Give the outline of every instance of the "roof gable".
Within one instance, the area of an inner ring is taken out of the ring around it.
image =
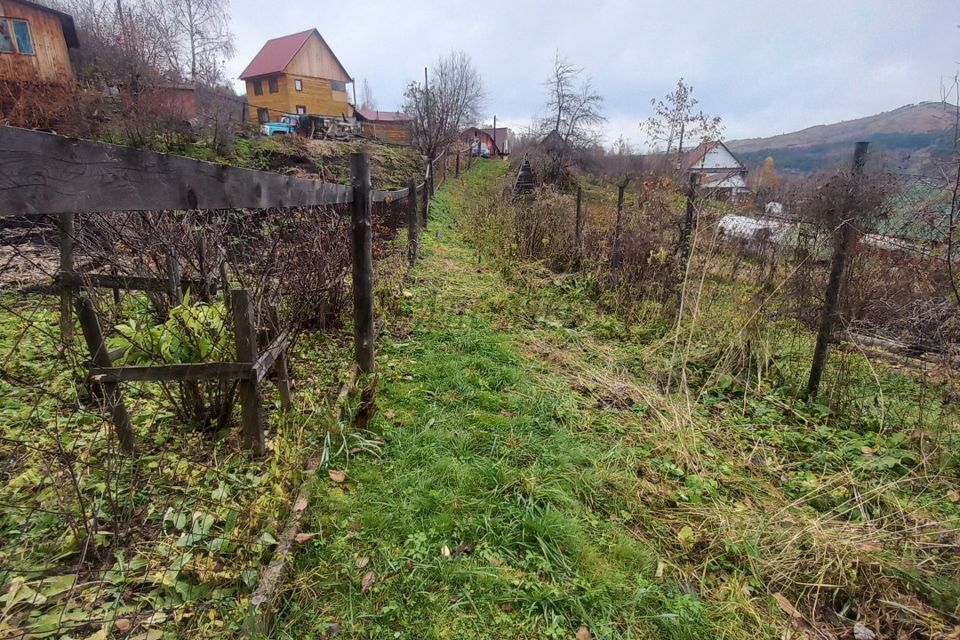
[[[348,82],[352,78],[337,57],[316,28],[268,40],[254,58],[240,75],[240,79],[245,79],[285,72],[315,35],[321,51],[328,54],[338,72],[342,73],[342,77],[330,79],[343,79]],[[321,75],[318,71],[314,73],[300,73],[307,76],[322,77],[335,74],[327,74]]]
[[[681,166],[682,171],[686,172],[694,169],[712,171],[729,170],[746,171],[745,167],[721,141],[709,141],[701,144],[684,156]]]

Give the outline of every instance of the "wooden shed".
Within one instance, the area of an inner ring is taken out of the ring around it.
[[[283,114],[306,114],[331,117],[354,117],[354,109],[348,98],[347,87],[353,80],[332,50],[316,29],[268,40],[239,77],[246,82],[247,99],[250,106],[249,119],[255,123],[263,123],[277,120]]]
[[[73,18],[69,15],[26,0],[0,0],[0,79],[64,84],[72,81],[73,75],[68,50],[79,46]]]
[[[356,110],[356,115],[361,125],[361,132],[365,136],[399,144],[410,144],[412,140],[412,127],[413,119],[408,115],[403,113],[360,108]]]

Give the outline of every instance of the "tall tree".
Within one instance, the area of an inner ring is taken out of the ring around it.
[[[724,131],[720,116],[709,116],[696,109],[699,102],[693,95],[693,87],[684,83],[684,78],[680,78],[674,91],[669,93],[662,99],[652,99],[651,104],[654,109],[654,114],[641,123],[652,147],[664,150],[668,156],[675,150],[678,158],[683,152],[685,143],[695,139],[698,143],[708,140],[718,140]]]
[[[403,111],[413,118],[413,131],[415,143],[423,154],[435,158],[443,148],[457,139],[462,129],[477,123],[484,100],[484,92],[481,78],[468,55],[461,51],[454,51],[435,62],[429,76],[429,85],[411,81],[405,92]]]
[[[229,0],[171,0],[163,3],[170,10],[178,31],[183,40],[183,47],[186,55],[187,67],[184,71],[190,81],[213,85],[219,84],[224,80],[223,69],[225,59],[234,56],[234,39],[229,27]]]
[[[552,129],[557,130],[568,145],[575,148],[584,148],[600,142],[602,135],[600,127],[607,119],[600,112],[604,98],[594,89],[591,78],[583,76],[584,70],[570,63],[558,50],[555,54],[554,64],[550,75],[543,83],[548,93],[546,108],[547,114],[540,126],[547,132]]]
[[[376,99],[373,94],[371,86],[368,79],[364,77],[361,87],[360,104],[360,108],[373,110],[377,109]]]

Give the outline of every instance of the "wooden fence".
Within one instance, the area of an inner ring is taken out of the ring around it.
[[[265,454],[263,406],[259,386],[270,371],[275,372],[284,408],[290,405],[290,390],[285,357],[290,338],[275,326],[265,349],[258,349],[255,307],[248,289],[232,289],[224,266],[217,277],[211,274],[193,280],[181,278],[174,255],[169,256],[167,278],[158,278],[82,272],[74,263],[77,214],[167,210],[256,209],[350,204],[351,214],[351,249],[355,360],[361,372],[372,372],[375,367],[371,204],[408,199],[409,262],[412,267],[418,256],[420,227],[427,224],[429,198],[448,176],[448,166],[455,157],[455,176],[460,174],[460,158],[446,152],[428,162],[424,181],[398,190],[374,190],[371,185],[369,157],[364,153],[352,154],[350,186],[219,165],[194,159],[58,136],[48,133],[2,126],[0,130],[0,216],[56,216],[59,224],[59,284],[61,299],[61,339],[69,342],[76,311],[90,356],[89,381],[100,388],[123,450],[134,451],[133,433],[118,383],[133,381],[165,381],[238,380],[244,445],[257,455]],[[92,287],[139,290],[168,292],[172,306],[180,303],[184,289],[202,290],[210,296],[222,287],[233,316],[238,361],[136,366],[114,366],[116,354],[108,351],[97,314],[83,290]],[[417,211],[417,191],[423,192],[422,208]],[[268,313],[275,318],[277,308],[269,308]]]

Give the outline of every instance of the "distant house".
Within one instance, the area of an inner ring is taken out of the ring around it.
[[[354,117],[354,109],[348,98],[347,85],[354,80],[316,29],[268,40],[239,77],[245,81],[247,98],[250,107],[248,119],[256,124],[277,120],[282,114],[307,114],[331,117]]]
[[[389,142],[401,144],[410,144],[412,140],[412,117],[404,113],[358,108],[356,112],[356,117],[360,121],[361,131],[364,136],[376,138]]]
[[[461,134],[461,140],[471,145],[471,149],[475,149],[479,145],[486,147],[490,157],[501,157],[509,155],[509,128],[482,128],[470,127]]]
[[[63,84],[72,81],[73,75],[68,49],[80,47],[73,19],[70,15],[26,0],[0,0],[0,80],[20,80]]]
[[[703,142],[683,157],[680,168],[683,175],[694,175],[698,192],[709,193],[713,199],[736,202],[749,192],[746,181],[747,169],[721,141]]]

